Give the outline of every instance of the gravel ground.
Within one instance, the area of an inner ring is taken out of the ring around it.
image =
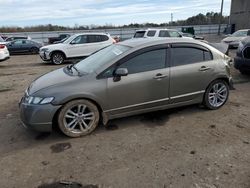
[[[12,56],[9,60],[0,63],[0,165],[1,169],[0,176],[0,188],[6,188],[27,188],[42,187],[46,188],[57,187],[82,187],[78,184],[66,185],[72,182],[78,182],[84,187],[130,187],[146,187],[201,188],[250,188],[250,99],[250,77],[240,75],[237,70],[232,69],[233,74],[236,81],[235,89],[231,92],[229,100],[224,107],[216,111],[209,111],[197,105],[150,113],[111,121],[107,128],[100,127],[91,135],[75,139],[70,139],[57,132],[49,134],[33,132],[23,128],[19,120],[18,103],[29,83],[38,76],[60,67],[42,63],[38,55]]]

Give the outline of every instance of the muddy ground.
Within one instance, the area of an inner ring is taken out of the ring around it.
[[[47,134],[34,132],[24,129],[19,121],[18,103],[29,83],[38,76],[60,67],[42,63],[38,55],[12,56],[9,60],[0,63],[0,188],[68,187],[126,187],[133,188],[141,187],[145,188],[149,187],[164,188],[168,187],[179,188],[250,188],[250,82],[250,76],[242,76],[237,71],[232,69],[236,84],[236,90],[232,91],[228,102],[224,107],[216,111],[209,111],[197,105],[150,113],[111,121],[108,128],[99,127],[92,135],[76,139],[70,139],[57,132]],[[68,184],[71,182],[78,182],[79,184]]]

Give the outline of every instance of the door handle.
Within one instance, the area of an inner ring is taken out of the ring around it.
[[[203,66],[198,70],[201,71],[206,71],[211,69],[211,67]]]
[[[155,75],[154,79],[159,79],[166,78],[168,76],[160,73],[159,73]]]

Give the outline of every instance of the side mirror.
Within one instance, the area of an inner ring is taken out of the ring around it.
[[[115,72],[115,76],[119,76],[119,77],[123,76],[127,76],[128,74],[128,69],[126,68],[118,68]]]
[[[75,42],[74,40],[69,43],[72,45],[76,44],[76,40]]]
[[[116,82],[120,81],[122,76],[127,76],[128,74],[128,69],[126,68],[117,68],[119,69],[115,70],[113,81]]]

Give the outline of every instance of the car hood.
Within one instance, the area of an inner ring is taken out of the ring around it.
[[[229,42],[240,41],[244,39],[246,37],[227,37],[222,40],[224,42]]]
[[[68,74],[67,75],[64,71],[64,68],[61,68],[54,71],[48,73],[38,78],[32,82],[28,89],[28,94],[31,95],[32,95],[42,89],[43,89],[57,85],[62,84],[63,84],[74,81],[80,78],[78,77],[80,76],[75,76]]]
[[[60,49],[66,45],[68,44],[60,43],[56,43],[58,44],[54,44],[43,46],[41,49],[41,50],[45,48],[48,49],[52,50],[59,49]]]

